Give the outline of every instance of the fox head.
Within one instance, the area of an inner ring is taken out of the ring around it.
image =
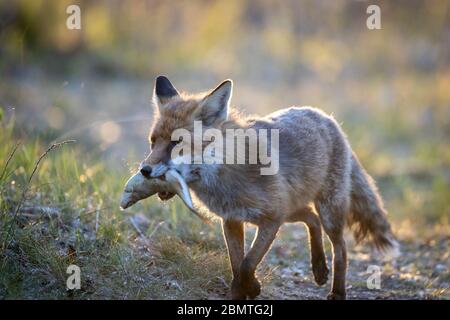
[[[173,138],[174,131],[183,129],[190,134],[193,130],[195,121],[201,121],[202,126],[210,128],[219,128],[228,118],[230,100],[232,93],[232,80],[226,80],[208,93],[194,95],[180,93],[165,76],[157,76],[153,92],[153,101],[155,108],[155,119],[149,134],[150,153],[141,164],[139,171],[130,178],[125,187],[120,206],[125,209],[137,202],[150,196],[157,192],[161,199],[166,200],[177,194],[182,198],[185,203],[194,213],[198,214],[194,208],[192,202],[185,178],[175,170],[170,168],[172,149],[181,142],[193,144],[191,140],[185,142]]]
[[[208,128],[220,128],[222,124],[228,119],[233,85],[232,80],[225,80],[212,90],[206,93],[194,95],[179,92],[166,76],[158,76],[156,79],[153,94],[153,102],[155,109],[155,118],[149,134],[150,152],[146,159],[141,163],[141,171],[143,175],[158,176],[158,168],[166,166],[170,163],[172,150],[181,140],[174,141],[172,137],[173,132],[178,129],[184,129],[193,133],[194,121],[201,121],[203,127]]]
[[[141,163],[140,172],[145,178],[160,177],[165,173],[172,161],[171,156],[173,148],[180,143],[192,143],[192,141],[183,141],[173,138],[173,133],[177,130],[183,129],[192,134],[195,121],[201,121],[203,127],[218,128],[228,119],[233,84],[231,80],[225,80],[214,89],[206,93],[194,95],[179,92],[166,76],[157,76],[153,91],[153,101],[155,113],[154,120],[149,134],[150,152],[146,159]],[[162,200],[166,200],[174,196],[173,192],[162,191],[157,194]]]
[[[150,153],[142,162],[138,172],[127,183],[122,203],[124,208],[157,192],[161,200],[167,200],[176,194],[180,195],[189,208],[194,211],[189,191],[191,188],[198,199],[221,184],[224,177],[229,177],[225,185],[238,181],[244,172],[254,181],[261,175],[267,175],[264,170],[260,155],[261,150],[267,151],[270,143],[270,156],[277,158],[278,135],[271,132],[269,140],[261,135],[267,133],[266,129],[258,131],[253,128],[245,129],[248,123],[254,124],[254,118],[246,118],[230,107],[233,85],[232,80],[225,80],[215,88],[205,93],[194,95],[179,92],[165,76],[158,76],[154,84],[153,97],[155,116],[149,135]],[[272,168],[272,159],[266,156],[263,161],[269,160]],[[166,183],[155,182],[154,179],[158,179]]]

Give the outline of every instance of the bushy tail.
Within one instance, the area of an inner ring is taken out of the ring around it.
[[[351,206],[351,211],[348,217],[348,223],[354,234],[356,241],[360,242],[368,236],[372,239],[374,246],[379,250],[386,253],[397,254],[398,248],[398,244],[394,237],[389,223],[386,216],[386,211],[384,207],[383,201],[371,176],[367,174],[357,158],[355,154],[352,155],[352,171],[351,175],[352,181]]]

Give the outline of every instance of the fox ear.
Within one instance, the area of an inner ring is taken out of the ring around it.
[[[210,93],[205,97],[201,103],[199,117],[204,123],[206,125],[218,124],[224,121],[228,118],[228,114],[230,102],[232,95],[233,81],[228,79],[224,81],[219,85]]]
[[[165,103],[170,99],[175,96],[178,96],[179,94],[177,90],[172,84],[166,76],[161,75],[156,78],[153,96],[154,101],[158,104],[158,106]]]

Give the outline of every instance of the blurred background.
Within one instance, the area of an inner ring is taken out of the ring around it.
[[[333,114],[342,125],[363,163],[378,181],[392,216],[430,222],[447,222],[450,213],[450,3],[445,0],[417,1],[374,1],[381,9],[381,30],[369,30],[366,25],[368,1],[283,1],[283,6],[274,1],[156,1],[131,1],[1,0],[0,6],[0,103],[4,119],[16,117],[15,136],[38,138],[45,142],[64,139],[76,139],[79,146],[88,152],[98,154],[113,170],[123,170],[141,160],[148,151],[147,137],[152,115],[150,102],[154,77],[165,73],[179,89],[189,91],[207,91],[226,77],[235,80],[233,104],[247,112],[262,115],[290,105],[312,105]],[[66,7],[77,3],[81,9],[81,30],[68,30]]]
[[[224,79],[231,78],[235,83],[232,103],[244,112],[262,115],[289,106],[311,105],[333,114],[349,137],[350,143],[369,173],[375,178],[386,203],[394,230],[402,245],[402,255],[395,262],[383,264],[383,290],[368,290],[366,286],[367,265],[379,264],[365,248],[349,242],[349,298],[363,299],[449,299],[450,273],[450,2],[446,0],[347,1],[341,0],[290,0],[164,1],[0,0],[0,298],[38,299],[109,298],[128,299],[225,298],[231,276],[219,222],[209,228],[187,212],[179,199],[163,203],[154,198],[143,201],[124,212],[118,209],[118,202],[125,180],[149,151],[147,137],[153,114],[150,102],[155,76],[166,74],[178,89],[195,92],[211,89]],[[309,262],[308,236],[304,228],[286,224],[260,268],[259,276],[264,285],[262,297],[268,299],[323,299],[329,287],[316,288],[313,282]],[[82,267],[82,289],[74,292],[66,290],[67,267],[70,263]],[[381,30],[368,30],[366,8],[375,3],[381,8]],[[77,4],[81,11],[81,30],[69,30],[66,26],[68,5]],[[45,154],[41,162],[36,162],[50,143],[74,138],[76,142]],[[254,235],[254,229],[248,228],[248,236]]]

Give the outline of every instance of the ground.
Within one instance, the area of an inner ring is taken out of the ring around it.
[[[174,226],[169,222],[151,223],[147,215],[141,213],[127,217],[123,222],[130,228],[126,243],[109,243],[95,237],[95,224],[85,226],[81,235],[85,240],[75,239],[72,231],[78,227],[76,220],[69,224],[48,208],[38,210],[27,207],[21,214],[20,220],[23,226],[32,224],[34,240],[21,238],[6,251],[5,261],[13,262],[5,271],[15,276],[11,279],[3,275],[3,283],[7,286],[0,289],[0,297],[7,298],[17,297],[21,298],[104,299],[114,298],[119,299],[227,299],[230,274],[224,246],[220,237],[220,229],[217,225],[211,229],[194,223],[200,230],[195,237],[188,233],[180,239],[174,238]],[[349,262],[347,278],[348,299],[449,299],[450,267],[449,251],[450,237],[435,230],[428,237],[417,239],[406,237],[400,239],[402,254],[392,262],[384,262],[365,246],[355,246],[349,234]],[[258,276],[264,285],[259,299],[325,299],[331,281],[319,288],[313,281],[309,259],[309,250],[305,228],[300,224],[284,225],[273,246],[258,270]],[[82,274],[82,289],[75,291],[66,291],[64,268],[70,264],[80,265]],[[369,266],[382,267],[380,289],[368,289],[367,280],[371,274]],[[61,229],[58,233],[59,237],[52,239],[43,235],[56,226]],[[247,233],[247,240],[253,236],[255,228],[249,227]],[[330,247],[326,240],[326,247],[330,265]]]
[[[94,156],[86,156],[84,150],[71,144],[65,144],[47,151],[39,140],[27,140],[18,144],[12,135],[12,125],[7,125],[0,136],[0,291],[0,299],[226,299],[231,273],[219,221],[215,221],[210,227],[188,211],[178,198],[163,203],[154,197],[142,201],[125,211],[119,210],[119,200],[125,181],[130,174],[128,170],[119,171],[111,168]],[[425,199],[428,180],[405,176],[400,179],[396,177],[378,177],[380,189],[384,193],[393,229],[401,244],[401,255],[394,261],[384,262],[370,251],[367,245],[355,245],[349,232],[347,236],[349,262],[347,280],[349,299],[449,299],[450,273],[450,227],[444,209],[434,216],[431,212],[447,206],[447,189],[438,184],[433,184],[435,199],[442,200],[431,207]],[[263,285],[259,299],[324,299],[330,286],[330,279],[324,287],[316,287],[312,278],[306,229],[301,223],[283,226],[269,253],[256,272]],[[73,264],[79,266],[81,271],[81,290],[67,290],[68,266]],[[366,282],[372,273],[370,266],[382,267],[380,289],[369,289]],[[251,241],[255,229],[249,225],[247,229],[247,246]],[[328,259],[332,259],[328,240],[324,238]],[[430,215],[412,215],[428,209]],[[407,190],[407,198],[402,198],[400,190]]]
[[[347,280],[348,299],[449,299],[449,292],[450,278],[448,272],[450,266],[449,251],[450,237],[441,236],[419,241],[409,239],[401,242],[402,254],[393,261],[387,262],[372,257],[378,255],[365,247],[358,246],[356,250],[353,245],[349,245],[349,256]],[[276,242],[263,265],[264,270],[260,270],[259,275],[264,284],[262,293],[258,299],[325,299],[330,287],[330,281],[320,288],[314,283],[309,261],[309,251],[307,247],[307,237],[302,226],[286,226],[282,232],[281,239]],[[369,266],[381,267],[381,276],[380,289],[368,289],[367,280],[371,274]],[[328,263],[331,267],[331,253],[328,246],[327,254],[329,258]],[[222,292],[217,298],[224,298],[226,292]]]
[[[211,226],[205,224],[187,210],[178,198],[163,203],[154,197],[143,201],[126,211],[119,211],[118,204],[123,185],[129,173],[112,171],[95,159],[88,163],[83,163],[84,152],[65,144],[46,152],[39,141],[26,142],[18,145],[11,137],[11,127],[6,127],[0,139],[3,162],[0,173],[1,210],[0,225],[0,299],[226,299],[231,275],[219,221],[215,221]],[[402,215],[393,215],[390,220],[401,245],[401,255],[395,260],[386,263],[366,245],[355,245],[349,232],[347,236],[349,263],[347,279],[348,299],[449,299],[450,271],[450,229],[444,215],[440,223],[432,223]],[[309,258],[308,235],[303,224],[289,224],[283,226],[269,253],[258,269],[257,274],[263,285],[262,292],[258,299],[324,299],[331,283],[318,288],[312,280]],[[81,272],[81,290],[67,290],[68,265],[79,265]],[[370,266],[381,267],[380,289],[369,289],[366,282],[372,273]],[[251,241],[256,228],[247,226],[247,246]],[[332,259],[328,240],[324,238],[328,259]],[[394,188],[390,179],[379,179],[388,184],[382,189]]]
[[[351,243],[349,247],[349,255],[347,281],[348,299],[426,299],[449,298],[449,290],[450,280],[448,272],[450,266],[448,249],[450,242],[450,237],[441,236],[419,241],[411,239],[401,241],[401,255],[392,262],[384,262],[380,259],[372,258],[377,255],[363,247],[355,248]],[[313,281],[307,257],[288,261],[288,257],[292,255],[292,251],[298,250],[306,241],[306,237],[298,236],[299,241],[294,242],[290,241],[293,245],[282,246],[276,245],[268,261],[282,265],[276,269],[268,287],[261,297],[271,299],[323,299],[326,295],[330,285],[330,281],[322,287],[317,287]],[[369,266],[380,267],[382,271],[381,276],[380,289],[368,289],[367,280],[373,273],[368,270]],[[328,249],[328,258],[331,255]],[[300,244],[296,246],[296,242]]]
[[[360,161],[377,183],[403,251],[395,262],[383,263],[371,256],[368,246],[355,246],[350,235],[347,239],[349,251],[348,296],[352,299],[380,298],[449,299],[450,170],[450,49],[448,38],[450,28],[449,1],[377,1],[382,11],[382,30],[368,30],[367,1],[285,1],[283,7],[266,1],[189,1],[189,6],[183,1],[81,1],[82,30],[66,29],[66,1],[47,1],[44,7],[37,0],[0,1],[0,299],[223,299],[231,276],[219,223],[208,228],[190,214],[177,199],[164,204],[154,199],[148,199],[123,212],[117,207],[124,182],[149,152],[148,137],[154,113],[150,103],[155,77],[159,74],[167,74],[178,89],[196,93],[211,89],[223,79],[232,78],[235,84],[232,103],[245,114],[265,115],[285,107],[311,105],[333,116],[342,127]],[[306,232],[302,225],[285,226],[257,273],[264,285],[260,298],[324,298],[331,282],[318,289],[312,281]],[[66,291],[67,268],[72,263],[81,267],[81,290]],[[381,290],[369,290],[366,285],[369,265],[383,266]],[[77,140],[47,154],[39,165],[35,162],[51,142],[65,139]]]

